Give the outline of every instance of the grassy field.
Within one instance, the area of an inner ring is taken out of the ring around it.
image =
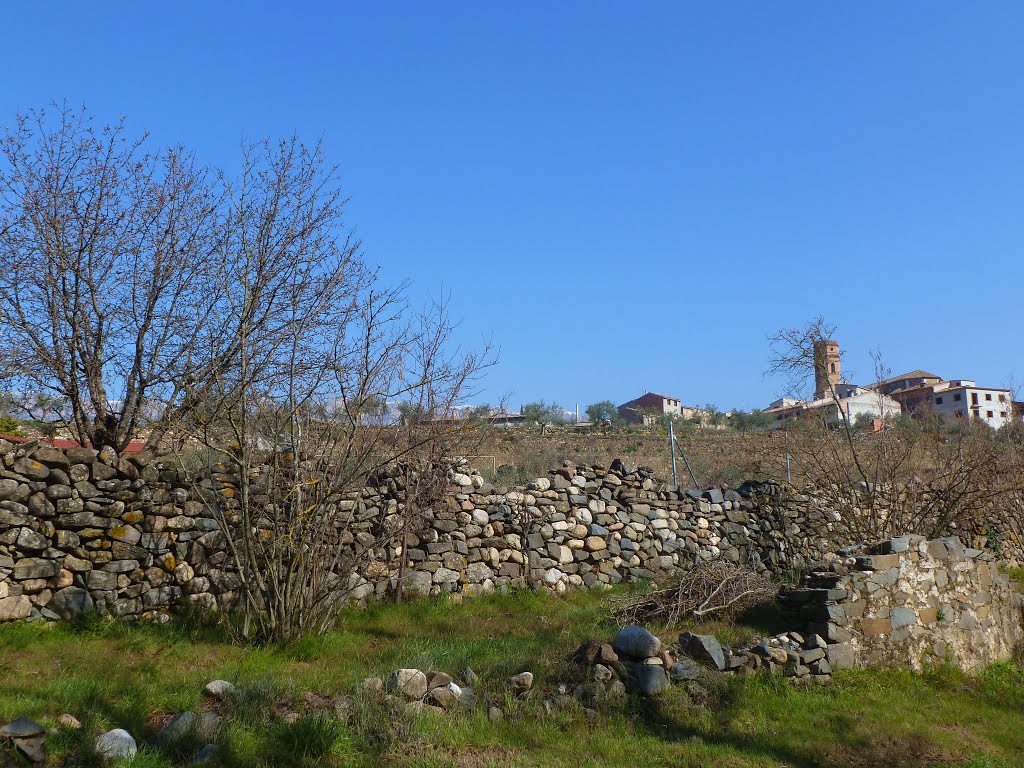
[[[523,669],[535,672],[538,687],[551,686],[576,674],[567,658],[584,639],[608,639],[615,628],[608,618],[610,597],[586,594],[564,598],[522,593],[452,603],[429,601],[350,612],[338,632],[283,648],[246,648],[228,643],[216,627],[189,631],[184,625],[128,625],[95,620],[76,626],[3,625],[0,631],[0,721],[24,714],[52,727],[61,713],[69,712],[84,722],[81,731],[61,731],[50,738],[50,765],[95,764],[88,745],[99,731],[120,726],[149,741],[171,713],[215,706],[201,695],[204,684],[215,677],[237,682],[243,695],[225,714],[217,739],[221,749],[216,764],[235,766],[625,766],[810,767],[825,766],[1024,766],[1024,666],[1000,664],[971,679],[945,666],[920,675],[899,669],[837,673],[833,687],[798,691],[769,676],[706,683],[707,694],[688,697],[681,686],[650,702],[627,697],[589,712],[571,705],[546,714],[540,696],[516,703],[505,698],[502,682]],[[409,666],[457,673],[468,664],[481,676],[477,691],[506,710],[505,718],[491,723],[484,705],[469,713],[407,715],[372,697],[353,697],[347,718],[335,718],[329,702],[350,693],[363,677]],[[149,767],[186,764],[192,753],[181,744],[144,748],[132,765]],[[733,625],[704,625],[735,643],[773,629],[770,613]],[[279,715],[292,710],[303,715],[292,723]]]

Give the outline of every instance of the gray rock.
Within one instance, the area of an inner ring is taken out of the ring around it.
[[[29,597],[25,595],[19,595],[0,598],[0,621],[4,621],[28,618],[32,615],[32,606]]]
[[[218,700],[222,700],[233,694],[237,688],[231,683],[227,681],[218,679],[207,683],[204,689],[204,694],[210,697]]]
[[[701,635],[685,632],[680,635],[679,642],[681,650],[690,657],[700,662],[720,671],[725,669],[725,659],[723,650],[720,644],[713,635]]]
[[[910,626],[918,623],[917,615],[913,609],[901,607],[899,608],[893,608],[891,612],[891,617],[892,627],[895,628]]]
[[[671,686],[669,678],[662,666],[642,664],[634,664],[629,667],[630,674],[628,679],[630,688],[644,696],[653,696]]]
[[[39,462],[29,458],[23,458],[16,461],[12,467],[13,471],[33,480],[45,480],[50,473],[49,468]]]
[[[175,743],[190,735],[198,736],[204,739],[209,739],[213,737],[219,724],[219,717],[212,713],[205,713],[197,716],[193,711],[184,711],[174,716],[161,730],[157,735],[154,741],[156,745],[161,746]]]
[[[163,746],[179,740],[198,729],[198,719],[195,713],[191,711],[185,711],[175,715],[160,731],[154,740],[155,745]]]
[[[532,687],[534,678],[532,672],[523,672],[509,678],[507,682],[509,689],[515,694],[520,694],[528,692]]]
[[[87,590],[77,587],[71,586],[56,592],[46,607],[64,620],[70,620],[89,610],[93,609],[94,605],[93,599]]]
[[[197,765],[205,763],[212,759],[217,755],[218,749],[217,745],[213,744],[207,744],[197,753],[190,763],[190,765]]]
[[[13,738],[26,738],[45,734],[45,728],[39,724],[23,716],[20,716],[10,723],[0,728],[0,737]]]
[[[96,738],[94,747],[97,754],[102,757],[109,760],[124,759],[133,759],[138,750],[135,739],[125,729],[115,729],[100,735]]]
[[[615,636],[612,644],[614,649],[618,654],[640,659],[654,656],[661,650],[661,641],[647,630],[639,625],[630,625],[620,630]]]
[[[46,759],[46,753],[45,748],[46,738],[45,734],[37,736],[13,739],[14,744],[18,752],[31,762],[38,763],[43,763]]]
[[[398,669],[390,674],[385,685],[387,692],[404,696],[410,700],[420,700],[426,696],[428,687],[425,674],[417,669]]]
[[[59,571],[59,566],[55,561],[36,558],[25,558],[17,561],[14,567],[13,575],[15,579],[22,579],[49,578],[57,575]]]
[[[684,658],[675,662],[671,667],[669,671],[670,676],[673,681],[692,680],[698,679],[701,675],[701,670],[698,664],[692,659]]]

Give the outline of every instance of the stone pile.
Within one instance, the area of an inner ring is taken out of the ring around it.
[[[358,687],[360,693],[385,696],[398,703],[402,703],[408,712],[415,714],[448,710],[471,710],[480,702],[474,688],[478,677],[468,666],[457,678],[443,671],[426,672],[413,668],[396,669],[385,679],[374,677],[365,678]],[[514,675],[506,681],[505,687],[512,696],[522,698],[529,696],[533,689],[534,678],[532,672],[526,671]],[[501,717],[503,712],[492,702],[489,706],[489,715],[492,720]]]
[[[675,643],[666,646],[645,628],[633,624],[620,630],[611,644],[587,643],[576,651],[575,660],[589,669],[590,681],[589,693],[597,698],[619,695],[629,690],[643,696],[654,696],[674,684],[700,681],[710,675],[748,675],[763,670],[790,678],[794,684],[811,683],[826,685],[831,682],[831,668],[825,654],[825,642],[818,636],[806,638],[794,632],[762,640],[747,648],[734,650],[722,645],[713,635],[682,632]]]

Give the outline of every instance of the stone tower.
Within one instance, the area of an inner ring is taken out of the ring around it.
[[[827,339],[814,341],[815,389],[814,399],[821,399],[830,396],[830,384],[834,387],[841,382],[841,370],[839,346],[836,340]]]

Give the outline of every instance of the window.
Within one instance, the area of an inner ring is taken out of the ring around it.
[[[994,416],[994,412],[990,410],[986,412],[988,418],[993,418]]]
[[[971,399],[972,405],[978,405],[978,394],[977,392],[973,392],[972,394],[971,392]]]
[[[998,398],[1000,402],[1004,402],[1006,401],[1006,397],[1004,394],[1000,394]]]
[[[943,403],[943,398],[940,396],[935,398],[935,404],[940,405]]]
[[[1007,419],[1007,412],[1005,411],[1001,411],[1000,414],[1001,418],[1005,419],[1006,417]]]
[[[958,402],[962,400],[962,394],[960,393],[956,393],[953,397],[954,401]]]
[[[985,400],[987,401],[991,401],[992,399],[992,394],[990,393],[986,393],[985,396]]]
[[[960,410],[956,410],[958,411],[955,411],[955,416],[958,418],[963,418],[964,414],[964,411]]]
[[[832,363],[830,367],[830,372],[834,374],[836,372],[836,368],[835,363]]]

